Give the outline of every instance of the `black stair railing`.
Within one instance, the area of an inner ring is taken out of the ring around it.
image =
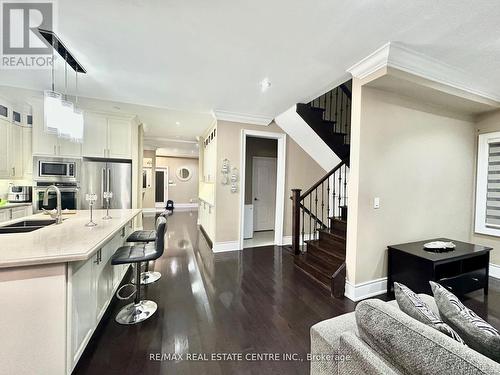
[[[318,230],[327,229],[330,216],[331,217],[346,219],[345,214],[348,202],[347,191],[347,187],[348,173],[349,169],[344,161],[342,161],[305,192],[301,195],[301,189],[292,189],[292,249],[295,254],[300,254],[304,241],[318,239],[319,235]]]
[[[349,144],[351,124],[351,101],[352,97],[351,88],[351,81],[349,81],[336,87],[330,91],[320,96],[309,103],[312,108],[320,109],[324,110],[323,114],[323,118],[331,127],[332,133],[341,134],[344,136],[344,144]]]

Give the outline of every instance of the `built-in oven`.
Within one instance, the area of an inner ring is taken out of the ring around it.
[[[66,182],[77,183],[79,180],[80,159],[55,158],[39,157],[34,157],[34,176],[36,181],[53,182]]]
[[[62,210],[68,209],[69,210],[75,210],[80,208],[79,187],[77,183],[59,182],[37,182],[37,185],[33,187],[33,212],[38,213],[44,210],[54,210],[57,206],[57,195],[53,188],[48,192],[49,196],[47,205],[43,205],[43,202],[46,188],[51,185],[54,185],[58,187],[61,193],[61,204]]]

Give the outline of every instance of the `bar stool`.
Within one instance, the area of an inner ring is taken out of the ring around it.
[[[157,230],[138,230],[129,235],[126,242],[133,243],[143,243],[147,244],[156,240],[156,236]],[[161,278],[161,272],[149,271],[149,262],[147,262],[145,271],[141,273],[140,283],[143,285],[149,284],[154,282]],[[155,227],[157,228],[159,222],[157,219]]]
[[[142,300],[140,292],[141,284],[140,282],[141,278],[140,266],[141,262],[147,262],[160,258],[164,251],[164,236],[166,228],[166,218],[159,218],[157,222],[158,224],[155,244],[144,244],[120,247],[112,256],[111,261],[112,265],[128,264],[132,263],[135,264],[136,279],[135,290],[127,299],[131,297],[135,294],[134,302],[128,304],[121,309],[115,318],[117,323],[129,325],[136,324],[145,320],[154,314],[157,309],[157,305],[154,301],[146,300]],[[125,287],[134,284],[125,284],[116,292],[119,297],[119,292]]]

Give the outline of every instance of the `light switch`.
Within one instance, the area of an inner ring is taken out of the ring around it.
[[[373,203],[373,208],[375,209],[379,209],[380,207],[380,199],[379,197],[375,197]]]

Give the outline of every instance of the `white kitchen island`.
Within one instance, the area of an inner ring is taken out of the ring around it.
[[[129,266],[111,266],[110,259],[115,250],[124,244],[127,237],[135,228],[135,223],[142,210],[136,209],[110,210],[112,220],[102,220],[105,210],[94,210],[94,221],[99,225],[91,228],[84,226],[89,220],[89,211],[79,211],[75,214],[63,215],[63,224],[47,226],[29,233],[0,234],[0,374],[33,374],[62,375],[71,373],[104,313]],[[22,220],[46,220],[48,216],[39,214],[8,222],[3,225]]]

